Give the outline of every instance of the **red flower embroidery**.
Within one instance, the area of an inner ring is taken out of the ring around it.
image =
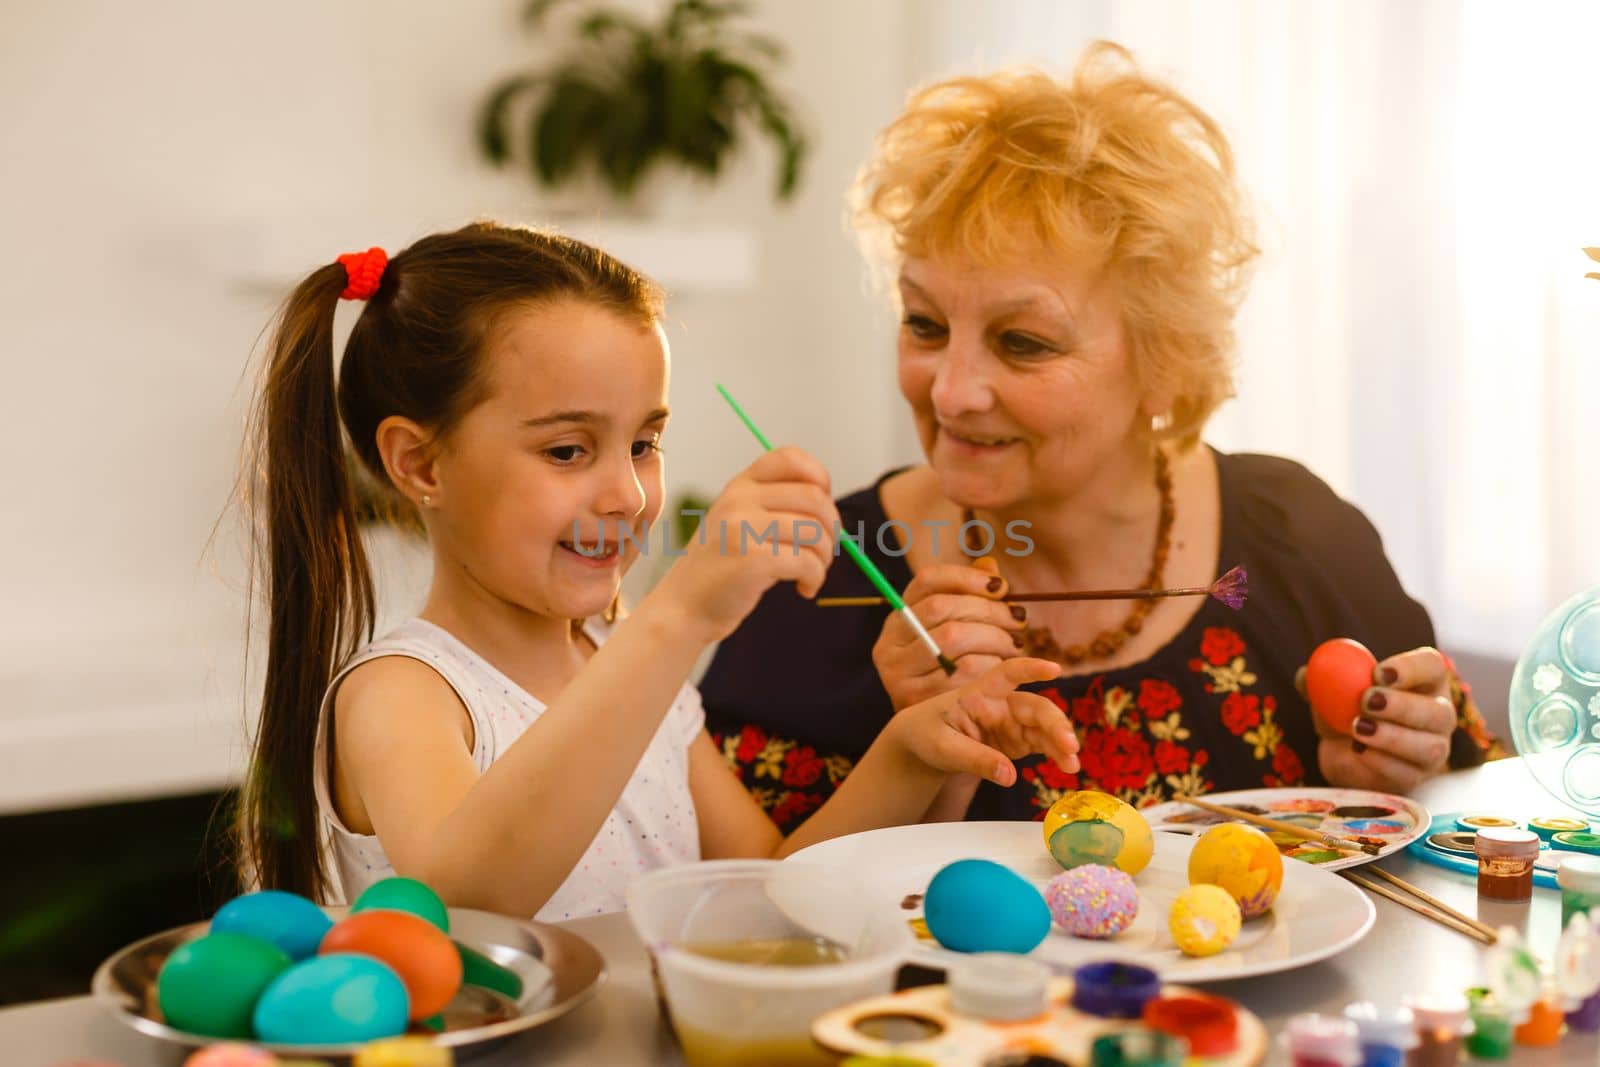
[[[1040,781],[1048,788],[1053,790],[1078,789],[1078,777],[1076,773],[1066,772],[1050,758],[1046,757],[1037,764],[1026,768],[1022,772],[1023,779],[1029,782]]]
[[[1070,714],[1075,724],[1081,728],[1102,726],[1105,718],[1103,679],[1097,676],[1088,688],[1084,695],[1073,699],[1071,703]]]
[[[1221,717],[1224,724],[1235,736],[1241,735],[1262,721],[1262,717],[1259,709],[1260,697],[1235,692],[1230,694],[1224,699],[1221,709]]]
[[[1145,679],[1141,683],[1137,704],[1149,719],[1162,719],[1182,705],[1182,699],[1176,688],[1164,680]]]
[[[1201,650],[1203,657],[1214,665],[1221,666],[1229,664],[1235,657],[1243,654],[1245,646],[1242,640],[1233,630],[1223,627],[1207,627],[1203,636]]]
[[[1080,757],[1084,772],[1099,788],[1108,792],[1141,788],[1148,782],[1153,772],[1153,765],[1148,741],[1142,734],[1120,729],[1094,731],[1090,733]]]
[[[1045,697],[1058,707],[1064,713],[1068,711],[1068,705],[1066,701],[1061,695],[1058,689],[1053,687],[1038,690],[1039,694]]]
[[[1274,769],[1284,784],[1297,784],[1302,781],[1304,772],[1302,762],[1297,752],[1287,744],[1279,744],[1274,751],[1273,762]]]
[[[791,786],[809,786],[816,782],[824,769],[824,762],[816,756],[813,748],[809,746],[800,746],[789,750],[785,755],[782,779],[783,784]]]
[[[735,756],[736,760],[741,763],[748,763],[753,762],[766,746],[768,742],[767,736],[763,730],[753,725],[746,725],[740,735],[740,739]]]
[[[770,817],[775,824],[782,828],[817,808],[822,802],[822,797],[797,791],[788,793],[770,812]]]
[[[1174,774],[1182,772],[1189,768],[1192,754],[1182,746],[1170,741],[1163,740],[1157,743],[1154,754],[1154,760],[1157,771],[1162,774]]]

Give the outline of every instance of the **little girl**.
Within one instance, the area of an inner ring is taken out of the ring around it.
[[[702,650],[729,633],[773,583],[789,580],[814,597],[832,560],[836,515],[825,471],[795,448],[765,455],[730,482],[705,517],[708,529],[779,528],[779,544],[734,552],[716,535],[698,539],[624,622],[615,622],[618,587],[664,497],[660,440],[667,422],[668,354],[656,285],[599,250],[559,236],[481,223],[423,239],[390,260],[377,248],[314,271],[290,296],[278,322],[260,402],[258,475],[270,623],[262,718],[242,807],[243,865],[249,881],[332,900],[396,872],[430,883],[449,903],[553,920],[619,909],[629,879],[655,866],[715,857],[779,855],[832,836],[921,818],[947,773],[970,772],[1009,786],[1015,757],[1039,750],[1072,767],[1077,741],[1055,705],[1014,687],[1055,677],[1055,663],[1014,658],[965,688],[901,711],[830,802],[785,841],[731,772],[705,732],[698,693],[685,681]],[[420,615],[373,642],[374,594],[352,495],[340,426],[362,467],[415,505],[432,546],[433,582]],[[339,298],[366,300],[335,376],[331,325]]]

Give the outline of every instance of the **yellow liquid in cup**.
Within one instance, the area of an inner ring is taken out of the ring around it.
[[[827,1052],[813,1042],[807,1033],[751,1039],[726,1036],[678,1024],[675,1028],[687,1064],[691,1067],[833,1067],[841,1058]],[[844,961],[849,956],[843,947],[825,939],[775,938],[681,945],[682,950],[704,957],[729,962],[764,966],[797,967],[826,965]]]

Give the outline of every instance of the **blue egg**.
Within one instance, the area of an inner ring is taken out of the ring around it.
[[[937,873],[929,885],[924,898],[924,917],[930,932],[944,948],[965,952],[999,951],[1026,954],[1039,945],[1049,933],[1052,918],[1043,896],[1035,886],[1005,866],[986,860],[969,859],[951,863]]]
[[[319,1045],[354,1043],[399,1035],[407,1029],[410,999],[400,978],[390,966],[368,956],[337,953],[300,962],[283,973],[265,991],[256,1005],[253,1022],[257,1039],[286,1044]]]
[[[266,890],[238,896],[221,907],[213,919],[210,928],[211,933],[227,932],[250,936],[272,943],[296,961],[314,956],[324,936],[334,923],[313,901],[297,894],[275,890]]]

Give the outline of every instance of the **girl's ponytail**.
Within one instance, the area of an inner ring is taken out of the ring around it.
[[[264,692],[252,758],[241,800],[240,836],[246,885],[283,889],[322,899],[327,887],[313,784],[313,753],[320,702],[336,668],[371,636],[375,612],[374,588],[356,517],[356,508],[340,425],[334,373],[333,320],[340,297],[356,287],[356,271],[341,263],[319,269],[293,290],[280,314],[264,374],[254,431],[256,477],[252,495],[255,524],[255,578],[267,590],[268,642]]]

